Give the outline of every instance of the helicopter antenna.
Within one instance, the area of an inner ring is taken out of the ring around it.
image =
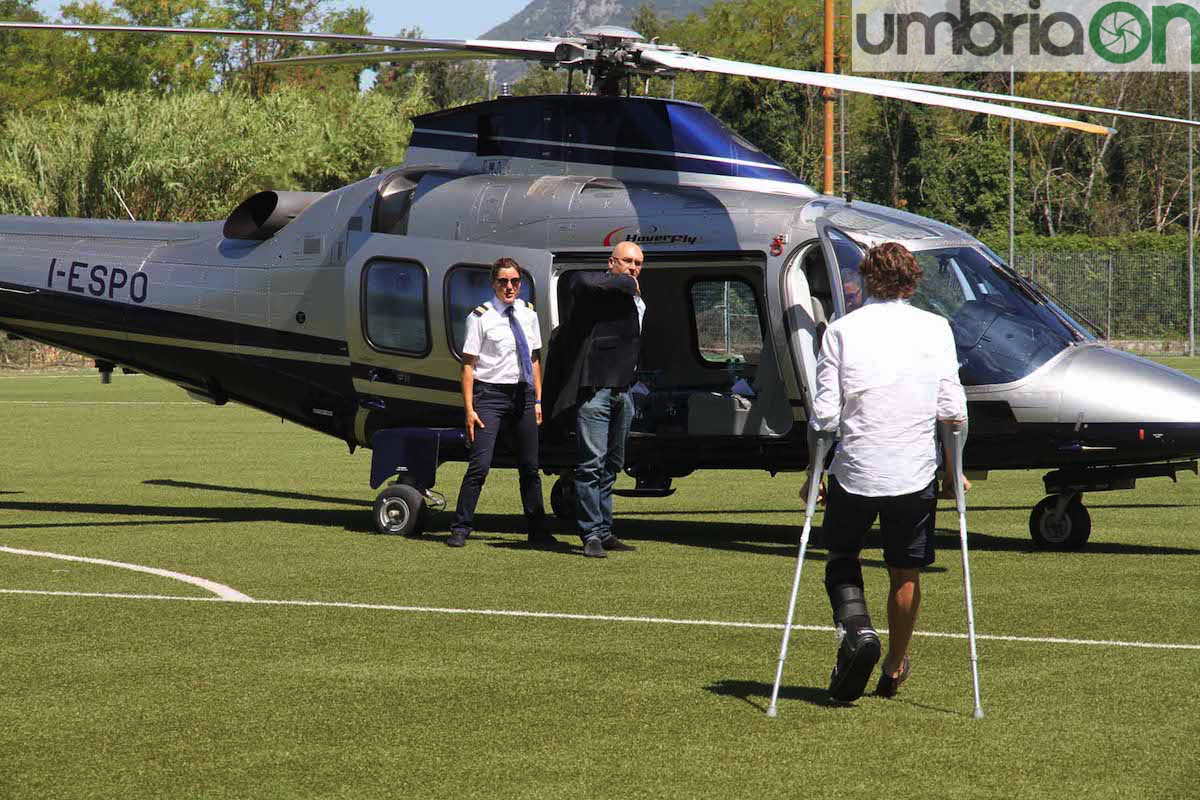
[[[130,210],[119,191],[115,186],[109,183],[109,188],[111,188],[132,222],[137,220]]]

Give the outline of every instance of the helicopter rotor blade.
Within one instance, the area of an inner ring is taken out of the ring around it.
[[[1028,110],[967,99],[959,99],[932,90],[908,88],[888,81],[836,74],[805,71],[745,63],[676,52],[668,52],[647,47],[639,50],[640,64],[657,66],[669,70],[714,73],[780,81],[887,97],[930,105],[989,114],[1007,118],[1052,125],[1103,135],[1115,133],[1113,128]]]
[[[418,50],[387,50],[356,53],[295,57],[256,62],[257,66],[280,67],[345,63],[406,63],[428,61],[494,60],[514,60],[520,57],[498,55],[487,53],[473,53],[456,50],[436,49],[422,49]]]
[[[1119,117],[1200,127],[1200,120],[1192,120],[1168,117],[1141,112],[1119,109],[1092,106],[1013,95],[998,94],[960,88],[903,82],[883,81],[896,86],[958,97],[964,97],[991,102],[1017,103],[1032,106],[1115,116]]]
[[[423,49],[454,50],[473,53],[485,53],[502,58],[506,57],[533,60],[554,60],[557,53],[564,53],[563,47],[572,50],[580,46],[569,40],[523,41],[489,40],[444,40],[315,32],[244,30],[148,26],[101,25],[11,22],[0,22],[0,29],[35,30],[89,33],[131,33],[242,38],[256,38],[349,44],[371,44],[401,49]]]

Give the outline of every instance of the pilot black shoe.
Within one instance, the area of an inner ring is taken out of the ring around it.
[[[599,539],[594,537],[585,541],[583,552],[584,557],[599,558],[606,558],[607,554]]]
[[[845,629],[840,623],[837,628],[839,643],[836,665],[831,675],[829,693],[833,699],[843,702],[851,702],[861,697],[881,654],[881,645],[877,632],[871,628],[857,628]]]
[[[903,659],[898,676],[893,677],[885,671],[881,675],[875,694],[880,697],[891,698],[895,696],[899,687],[908,677],[911,667],[909,657],[906,655]]]
[[[451,533],[447,539],[446,544],[451,547],[465,547],[467,535],[457,531]]]
[[[637,550],[637,547],[623,542],[615,536],[611,536],[603,540],[601,544],[604,550],[612,552],[632,552]]]

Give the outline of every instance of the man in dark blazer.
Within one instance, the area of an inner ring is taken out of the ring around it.
[[[547,389],[554,397],[551,419],[576,407],[578,458],[575,476],[577,518],[586,556],[603,559],[609,551],[632,551],[637,548],[624,543],[612,534],[612,489],[624,463],[625,445],[634,411],[629,389],[635,381],[640,349],[641,320],[645,309],[638,280],[644,258],[641,249],[631,241],[618,244],[609,257],[607,273],[573,272],[566,274],[564,328],[554,350],[558,357],[548,365]]]

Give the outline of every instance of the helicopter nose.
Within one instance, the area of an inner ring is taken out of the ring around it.
[[[1071,357],[1060,375],[1062,391],[1059,418],[1060,422],[1113,423],[1183,423],[1200,424],[1200,380],[1150,360],[1108,347],[1083,347]]]

